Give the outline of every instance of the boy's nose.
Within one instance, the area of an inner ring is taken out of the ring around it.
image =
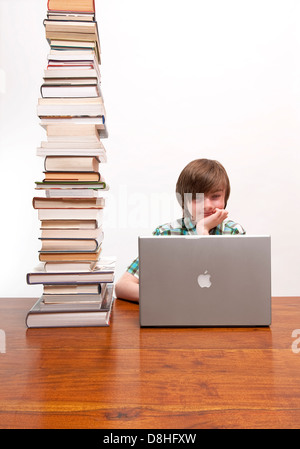
[[[204,201],[204,209],[205,211],[209,211],[213,209],[213,205],[211,201],[209,200],[211,199],[206,198]]]

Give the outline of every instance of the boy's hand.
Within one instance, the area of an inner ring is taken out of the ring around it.
[[[221,223],[228,217],[228,213],[226,210],[222,209],[216,209],[216,211],[212,214],[199,221],[196,226],[197,232],[200,235],[208,235],[210,230],[215,227]]]

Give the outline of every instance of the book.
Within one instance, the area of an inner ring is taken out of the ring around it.
[[[69,55],[60,54],[62,55],[54,54],[50,51],[47,57],[48,62],[47,66],[45,70],[49,71],[59,69],[93,69],[97,71],[97,76],[98,74],[100,79],[101,74],[98,63],[96,59],[94,52],[89,51],[89,53],[85,52],[86,51],[81,52],[77,52],[77,54],[67,54]]]
[[[102,190],[108,187],[100,174],[100,181],[77,181],[71,180],[67,181],[63,180],[59,180],[51,181],[53,180],[37,181],[35,182],[37,190],[42,189],[58,189],[56,190],[65,189],[91,189]],[[68,173],[70,172],[65,172]]]
[[[101,96],[101,92],[100,87],[96,79],[91,84],[87,84],[87,82],[85,79],[84,84],[68,84],[64,85],[60,82],[56,85],[53,81],[51,84],[43,83],[41,86],[40,90],[42,98],[49,98],[72,97],[97,97]]]
[[[93,271],[89,272],[83,272],[61,273],[62,272],[49,273],[45,272],[44,263],[40,263],[33,272],[27,274],[27,278],[26,276],[27,283],[32,285],[39,284],[78,284],[85,283],[83,284],[94,283],[112,283],[114,280],[114,269],[115,269],[113,261],[107,262],[104,265],[100,258],[99,265]]]
[[[113,303],[114,303],[113,290],[113,286],[107,286],[104,300],[96,304],[84,304],[82,308],[77,304],[75,308],[64,304],[56,307],[52,307],[44,303],[42,296],[29,311],[26,317],[26,324],[28,328],[39,327],[69,327],[92,326],[109,326]]]
[[[45,177],[43,181],[44,182],[51,181],[52,183],[56,181],[70,181],[75,182],[80,181],[87,182],[92,181],[99,182],[101,178],[101,176],[99,172],[94,172],[80,171],[76,172],[72,171],[72,172],[50,171],[45,171],[44,173]]]
[[[86,229],[93,230],[100,227],[101,225],[95,220],[43,220],[42,222],[41,220],[41,225],[40,229],[73,229],[82,230]]]
[[[82,130],[84,126],[88,130],[88,126],[94,126],[98,132],[101,130],[105,130],[105,116],[100,116],[98,117],[48,117],[40,119],[40,125],[47,130],[47,126],[53,126],[57,125],[58,126],[63,127],[64,125],[73,127],[78,125]],[[56,130],[59,132],[59,129]]]
[[[78,252],[97,252],[103,240],[103,234],[96,238],[91,239],[89,238],[54,238],[40,238],[42,245],[40,251],[45,252],[71,252],[69,253]]]
[[[53,56],[56,58],[62,58],[60,59],[64,60],[67,58],[73,59],[72,58],[80,59],[79,58],[85,59],[89,59],[91,56],[96,59],[95,60],[97,63],[98,61],[96,57],[95,52],[93,49],[86,48],[78,49],[65,49],[63,50],[50,48],[47,58]]]
[[[84,272],[88,272],[92,271],[95,267],[97,263],[97,261],[83,261],[73,262],[75,261],[69,262],[60,262],[56,261],[54,262],[46,262],[44,265],[45,272],[51,273],[52,272]]]
[[[98,300],[97,302],[82,302],[78,301],[74,303],[72,302],[66,303],[68,302],[56,303],[46,303],[43,296],[42,296],[39,303],[40,311],[48,313],[57,312],[61,313],[72,312],[76,311],[77,312],[82,311],[89,312],[94,311],[98,311],[102,301]]]
[[[94,117],[105,116],[106,113],[102,97],[86,98],[79,98],[38,98],[37,113],[40,118],[50,116],[71,117],[78,117],[83,116]]]
[[[62,20],[83,21],[95,21],[95,14],[93,13],[84,13],[86,12],[76,13],[70,12],[48,11],[47,14],[47,18],[51,20],[57,20],[61,21]]]
[[[43,252],[39,252],[39,258],[40,262],[57,262],[62,261],[66,262],[85,261],[98,261],[101,253],[102,247],[101,249],[101,245],[98,250],[94,252]]]
[[[82,209],[80,208],[87,209],[102,209],[105,205],[105,200],[103,197],[91,198],[53,198],[37,197],[33,197],[33,205],[34,209],[62,209],[69,208]]]
[[[80,77],[74,78],[76,77],[71,77],[57,78],[53,77],[51,78],[43,78],[43,88],[49,86],[56,86],[60,87],[69,86],[78,86],[82,85],[87,86],[92,86],[96,84],[97,84],[97,92],[100,92],[100,84],[99,80],[95,77],[83,77],[85,78]],[[67,97],[59,97],[62,98],[71,98],[73,97],[69,97],[65,96]],[[51,98],[51,96],[49,97],[43,97],[47,98]],[[75,98],[80,98],[79,96]],[[95,97],[91,97],[89,98],[93,98]],[[52,97],[55,98],[57,97]]]
[[[96,58],[95,53],[93,50],[84,50],[80,51],[72,50],[64,50],[66,51],[55,50],[51,49],[47,56],[48,63],[53,62],[57,63],[57,62],[61,61],[65,62],[69,61],[78,63],[80,61],[89,62],[93,62],[95,66],[98,62]]]
[[[96,220],[99,224],[103,222],[103,209],[90,209],[92,208],[84,209],[78,209],[38,209],[38,218],[40,221],[47,220]]]
[[[92,71],[96,71],[98,72],[92,76],[100,78],[100,72],[98,64],[91,60],[66,60],[62,59],[58,60],[54,60],[48,59],[48,64],[44,72],[44,78],[52,77],[57,78],[74,77],[74,71],[76,74],[77,70],[82,70],[86,72],[87,76],[78,76],[81,78],[90,77],[89,73]],[[70,72],[66,76],[58,76],[54,75],[62,70],[66,70]]]
[[[103,232],[101,226],[100,228],[90,229],[49,229],[45,229],[41,228],[41,238],[50,239],[75,239],[73,238],[82,239],[97,239],[99,235]]]
[[[67,12],[65,11],[76,12],[90,12],[95,13],[95,7],[94,0],[48,0],[47,3],[47,7],[48,11],[62,11]]]
[[[59,307],[63,307],[63,305],[70,305],[72,309],[78,304],[83,307],[87,304],[99,304],[103,299],[103,295],[105,291],[103,287],[99,293],[89,294],[47,294],[43,293],[42,298],[44,304],[55,305],[59,305]],[[101,283],[96,285],[101,286]]]
[[[45,128],[47,133],[48,141],[62,140],[71,141],[85,141],[99,141],[99,134],[95,125],[94,124],[82,125],[74,124],[70,123],[62,125],[57,123],[55,124],[48,124]]]
[[[96,157],[83,156],[83,157],[76,156],[62,157],[64,156],[57,157],[51,156],[47,156],[44,161],[44,167],[45,171],[66,171],[70,172],[75,171],[90,171],[94,172],[98,171],[99,167],[99,159]]]
[[[109,189],[100,189],[102,188],[96,189],[89,188],[81,189],[76,188],[64,189],[59,188],[52,187],[54,188],[46,189],[45,191],[46,197],[50,198],[65,197],[71,197],[75,198],[77,197],[92,198],[99,197],[99,192],[105,190],[105,191]]]
[[[100,226],[96,220],[43,220],[42,222],[41,220],[41,225],[40,229],[73,229],[82,230],[86,229],[93,230],[100,227]]]
[[[41,228],[41,238],[59,239],[63,238],[74,239],[97,239],[102,232],[102,227],[98,227],[93,229],[77,229],[79,228],[71,229],[62,229],[56,228],[57,229],[46,228],[48,229]]]
[[[91,295],[93,294],[98,295],[101,291],[101,284],[69,284],[63,285],[65,284],[55,285],[43,285],[43,293],[44,301],[47,302],[47,301],[52,302],[51,298],[57,296],[62,297],[68,295],[72,295],[75,299],[77,296],[80,300],[81,295]],[[55,302],[55,297],[53,301]]]
[[[73,123],[72,118],[64,123],[51,123],[43,124],[43,128],[47,131],[47,137],[49,142],[59,142],[63,141],[71,143],[72,142],[99,142],[101,137],[107,137],[107,132],[106,128],[102,129],[102,125],[100,125],[100,130],[98,125],[93,123]]]
[[[71,148],[64,148],[38,147],[35,155],[42,157],[51,156],[76,156],[74,155],[81,156],[95,156],[99,158],[100,163],[104,163],[107,162],[107,158],[105,150],[94,148],[96,149],[78,148],[73,149]]]
[[[82,261],[76,262],[72,261],[66,262],[60,262],[54,261],[56,262],[46,262],[45,265],[45,271],[49,273],[54,272],[88,272],[92,271],[93,268],[97,262],[98,261]]]
[[[64,135],[61,138],[54,141],[42,141],[39,149],[48,150],[54,150],[58,149],[58,151],[67,150],[76,152],[76,150],[81,151],[85,151],[87,152],[92,150],[95,151],[99,151],[100,154],[106,154],[106,151],[102,141],[99,139],[92,142],[88,140],[76,141],[70,142],[64,139]]]
[[[94,66],[88,65],[87,66],[81,65],[82,66],[77,65],[65,64],[64,66],[60,65],[61,66],[53,65],[48,65],[47,69],[44,70],[44,80],[48,79],[50,80],[53,78],[59,79],[62,78],[74,78],[76,83],[76,78],[95,78],[99,80],[100,76],[97,70],[92,67]]]
[[[43,182],[36,182],[35,190],[44,190],[46,193],[46,197],[54,198],[61,197],[67,197],[71,196],[75,198],[78,197],[98,197],[101,191],[109,191],[109,187],[105,181],[93,182],[81,182],[76,183],[73,181],[70,182],[66,181],[45,181]]]

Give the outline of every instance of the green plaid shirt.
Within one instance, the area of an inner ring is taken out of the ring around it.
[[[172,235],[193,235],[197,234],[196,225],[189,217],[185,217],[174,221],[174,222],[162,225],[158,227],[154,230],[153,235],[161,236]],[[241,225],[229,219],[225,219],[221,224],[214,228],[210,230],[209,235],[228,235],[245,234],[245,231]],[[139,276],[139,261],[138,257],[128,266],[127,271],[133,275],[138,278]]]

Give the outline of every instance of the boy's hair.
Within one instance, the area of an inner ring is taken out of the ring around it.
[[[196,194],[204,193],[204,194],[221,189],[225,189],[225,207],[226,207],[230,192],[230,182],[226,171],[222,164],[215,160],[203,159],[196,159],[188,164],[181,172],[177,181],[176,188],[176,193],[177,199],[182,208],[184,216],[190,215],[184,201],[185,197],[187,194],[191,195],[191,199],[196,199]]]

